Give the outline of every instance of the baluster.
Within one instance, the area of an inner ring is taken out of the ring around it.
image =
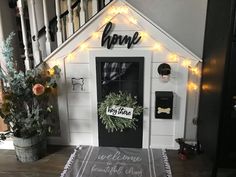
[[[79,28],[79,10],[80,6],[79,8],[79,2],[77,5],[73,10],[73,26],[74,24],[73,28],[74,26],[74,31],[78,30]]]
[[[58,46],[62,44],[62,32],[61,28],[60,15],[60,9],[59,0],[55,0],[56,9],[57,23],[57,44]]]
[[[110,1],[111,0],[105,0],[105,5],[107,5]]]
[[[68,32],[70,37],[72,35],[74,31],[73,20],[73,12],[71,7],[72,5],[71,0],[67,0],[68,12]]]
[[[67,40],[65,39],[67,39],[67,31],[66,26],[67,28],[67,22],[66,17],[63,17],[63,39]]]
[[[92,16],[94,16],[98,11],[98,1],[96,0],[92,0]]]
[[[33,32],[34,38],[32,39],[33,49],[34,62],[34,66],[38,65],[41,61],[41,53],[39,48],[38,33],[38,27],[36,18],[35,5],[35,0],[32,0],[30,1],[31,3],[32,16]]]
[[[43,0],[43,7],[44,17],[44,21],[46,36],[46,55],[48,56],[51,52],[51,39],[49,31],[49,25],[48,14],[47,9],[46,0]]]
[[[19,11],[21,21],[22,35],[24,48],[25,62],[24,60],[25,65],[25,69],[28,70],[32,69],[30,67],[30,63],[29,54],[28,45],[27,36],[25,23],[24,19],[23,4],[23,0],[18,0],[17,3],[17,4]]]
[[[84,0],[85,2],[84,3],[85,17],[85,22],[87,22],[89,18],[89,4],[88,0]]]
[[[84,23],[85,25],[85,15],[84,4],[84,0],[81,0],[80,5],[80,25],[81,27]]]

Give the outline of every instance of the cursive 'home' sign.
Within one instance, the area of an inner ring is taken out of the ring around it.
[[[107,115],[118,117],[130,119],[132,119],[133,115],[133,108],[124,107],[120,106],[116,106],[114,105],[110,107],[107,107],[106,112]]]
[[[103,32],[102,37],[101,45],[104,46],[106,45],[108,49],[111,49],[114,45],[119,44],[117,45],[122,45],[126,44],[128,49],[130,49],[132,45],[134,45],[138,43],[141,39],[141,35],[140,37],[138,32],[135,32],[132,37],[127,35],[123,36],[122,35],[114,34],[111,36],[109,35],[112,29],[112,22],[109,22],[106,26]]]

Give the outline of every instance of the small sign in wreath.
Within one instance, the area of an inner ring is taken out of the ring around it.
[[[122,132],[127,128],[136,129],[136,124],[134,123],[138,121],[137,116],[139,116],[143,111],[143,110],[142,106],[139,106],[137,100],[127,93],[122,93],[121,90],[118,94],[116,93],[111,93],[107,95],[105,100],[99,105],[98,112],[100,118],[108,131],[109,132],[119,131]]]

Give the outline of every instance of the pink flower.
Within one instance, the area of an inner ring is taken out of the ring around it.
[[[33,93],[38,96],[42,95],[45,91],[45,87],[43,85],[39,84],[35,84],[32,89]]]

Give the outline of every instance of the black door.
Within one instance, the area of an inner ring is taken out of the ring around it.
[[[105,96],[112,92],[117,93],[120,91],[124,92],[129,93],[133,96],[136,96],[138,101],[139,105],[143,106],[143,92],[144,62],[144,57],[97,57],[96,60],[97,84],[97,92],[98,102],[102,102],[105,98]],[[136,122],[137,128],[136,130],[131,129],[127,129],[122,132],[108,132],[104,125],[102,124],[100,119],[98,117],[98,128],[99,142],[99,146],[106,146],[125,147],[142,148],[143,119],[143,114],[138,117],[138,122]]]

